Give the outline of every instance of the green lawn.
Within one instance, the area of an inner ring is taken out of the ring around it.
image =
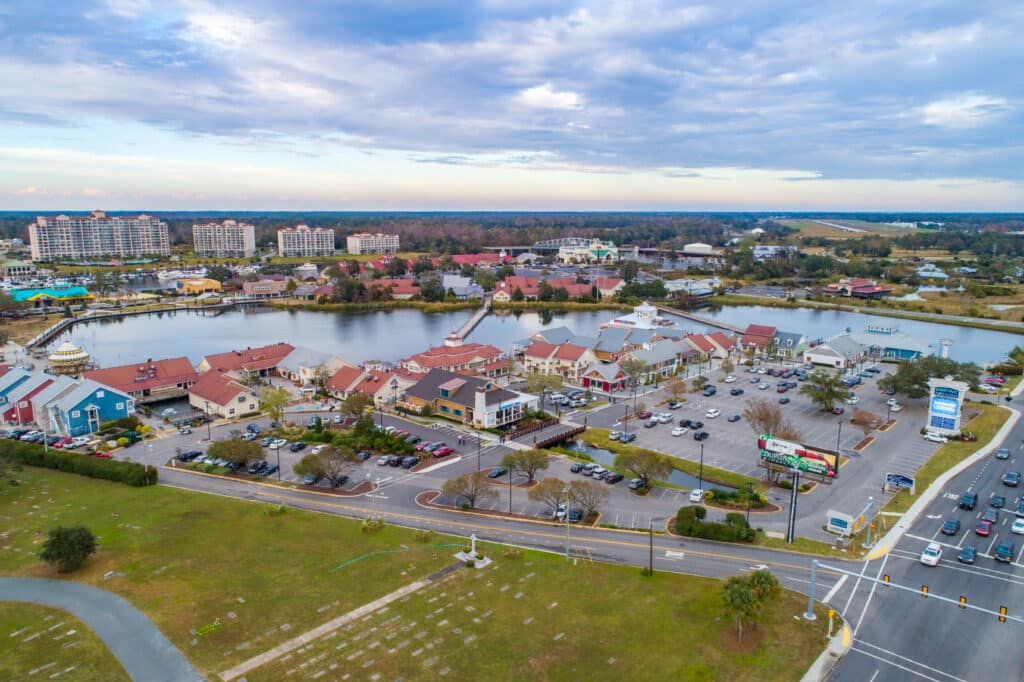
[[[161,487],[137,488],[27,467],[15,474],[23,483],[16,488],[0,481],[1,573],[53,577],[53,571],[37,559],[42,532],[58,524],[85,523],[99,536],[100,550],[74,578],[119,593],[144,611],[205,674],[212,675],[452,563],[455,548],[438,546],[461,540],[439,536],[422,543],[412,531],[389,527],[377,535],[365,535],[356,521],[291,509],[276,514],[266,505]],[[731,641],[722,614],[716,581],[664,573],[645,579],[636,569],[583,562],[572,568],[559,556],[527,551],[522,558],[504,558],[500,549],[489,545],[483,551],[497,560],[496,567],[478,571],[459,568],[445,583],[433,586],[297,653],[288,660],[254,670],[247,679],[280,679],[294,666],[293,679],[307,679],[333,663],[359,680],[380,672],[382,679],[435,677],[447,666],[449,679],[597,679],[611,676],[685,679],[797,679],[824,644],[825,618],[811,624],[792,618],[804,609],[804,599],[786,592],[781,603],[766,610],[764,624],[743,646]],[[351,661],[346,658],[360,648],[365,651]],[[432,612],[450,602],[441,616]]]
[[[111,682],[130,679],[121,665],[97,636],[77,618],[62,610],[23,602],[0,602],[0,680],[47,679],[60,672],[59,679],[76,680],[100,680]]]
[[[970,403],[970,405],[981,409],[981,413],[967,424],[962,426],[963,431],[973,431],[979,439],[975,442],[952,441],[939,447],[933,455],[915,474],[916,491],[920,494],[940,475],[965,459],[991,440],[1009,417],[1009,411],[999,406]],[[917,498],[911,497],[907,491],[902,491],[891,499],[882,511],[906,512]]]

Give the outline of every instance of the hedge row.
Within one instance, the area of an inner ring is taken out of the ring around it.
[[[51,447],[47,453],[41,445],[10,440],[2,440],[0,444],[0,455],[26,465],[52,469],[99,479],[115,481],[138,487],[157,484],[158,472],[156,467],[106,458],[98,458],[74,452],[67,452]]]
[[[748,498],[748,491],[744,489],[729,491],[719,488],[713,488],[708,491],[708,500],[724,506],[729,506],[746,507]],[[763,508],[766,504],[766,500],[764,496],[758,493],[755,493],[750,499],[750,508],[757,509]]]
[[[674,530],[679,534],[690,537],[729,542],[753,542],[756,536],[756,531],[747,525],[744,514],[735,512],[726,514],[726,523],[702,521],[706,515],[706,508],[699,506],[682,507],[678,512]]]

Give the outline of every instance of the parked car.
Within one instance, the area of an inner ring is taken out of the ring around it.
[[[960,509],[968,510],[972,510],[975,508],[978,498],[978,494],[971,492],[967,492],[962,495],[958,505]]]
[[[357,458],[361,461],[366,461],[372,457],[371,453],[365,450],[357,451]]]
[[[624,475],[620,473],[616,472],[610,472],[604,476],[604,480],[607,484],[611,485],[619,482],[624,479]]]
[[[296,441],[289,446],[289,450],[293,452],[298,452],[306,448],[306,443],[301,441]]]
[[[262,432],[262,427],[255,423],[251,423],[246,426],[246,431],[250,433],[258,434]]]
[[[672,410],[680,409],[683,405],[683,403],[675,400],[668,402],[667,407]]]
[[[1024,534],[1024,518],[1015,518],[1011,526],[1011,533],[1018,534]]]
[[[272,464],[266,468],[261,474],[265,476],[269,476],[277,472],[279,468],[276,464]]]
[[[389,455],[387,463],[389,467],[400,467],[403,459],[403,457],[398,455]]]
[[[303,485],[314,485],[321,480],[322,477],[318,474],[309,473],[305,476],[303,480]]]
[[[574,462],[570,467],[570,473],[581,473],[585,467],[585,463],[581,462]]]
[[[740,414],[733,414],[728,418],[728,422],[733,423],[740,421],[742,417],[741,416]]]
[[[973,546],[963,546],[958,555],[957,560],[962,563],[969,564],[975,564],[976,550]]]
[[[790,402],[790,398],[783,396],[778,399],[779,404],[787,404]]]
[[[310,452],[315,455],[319,454],[325,450],[327,446],[326,444],[321,444],[313,447]],[[294,444],[293,447],[294,449]]]
[[[391,458],[387,455],[382,455],[377,458],[376,463],[379,466],[387,466]]]
[[[703,391],[703,397],[709,397],[714,396],[717,392],[717,388],[712,385],[706,385]]]
[[[652,428],[658,425],[659,421],[653,418],[648,418],[644,423],[644,428]]]
[[[649,419],[652,415],[653,414],[649,411],[641,411],[636,413],[636,417],[639,419]]]
[[[736,377],[732,375],[730,375],[725,377],[724,382],[725,383],[733,383],[736,381]]]
[[[990,523],[994,525],[998,523],[999,513],[998,509],[994,508],[990,508],[985,510],[982,514],[981,519]]]
[[[637,438],[637,434],[634,432],[627,432],[629,433],[624,433],[620,436],[619,441],[623,443],[629,443],[635,441]]]
[[[941,546],[937,543],[932,542],[924,549],[920,557],[920,562],[925,565],[930,566],[937,566],[941,560],[942,552]]]
[[[852,405],[856,405],[860,402],[860,398],[858,396],[854,395],[849,397],[845,400],[846,404]]]
[[[93,456],[100,458],[112,458],[114,452],[107,450],[98,450],[93,453]]]
[[[660,412],[655,414],[651,417],[657,419],[659,423],[665,424],[673,422],[674,417],[672,414],[665,412]]]
[[[696,441],[702,441],[706,440],[709,436],[708,432],[704,431],[699,431],[693,434]]]
[[[494,479],[499,478],[509,472],[505,467],[500,466],[492,468],[488,474],[488,478]]]
[[[187,426],[182,426],[179,430],[179,434],[184,435],[189,435],[193,432],[192,431],[191,427]]]
[[[287,445],[288,445],[288,440],[279,438],[271,442],[268,449],[279,449]]]
[[[696,420],[687,420],[684,422],[680,422],[687,426],[691,429],[701,429],[704,425],[702,421]]]
[[[432,456],[436,458],[444,457],[451,454],[455,452],[455,449],[449,446],[443,446],[432,451]]]
[[[698,488],[691,490],[689,496],[689,502],[692,504],[700,504],[704,502],[705,494],[703,489]]]
[[[733,388],[729,391],[731,396],[736,396],[743,395],[744,393],[744,389],[740,388]]]
[[[425,450],[434,443],[431,441],[423,441],[415,446],[414,450],[420,452]]]
[[[757,388],[760,390],[767,390],[770,386],[766,383],[762,382],[758,384]]]
[[[90,438],[85,436],[79,436],[72,439],[71,443],[71,447],[78,448],[86,445],[90,442]]]
[[[1009,563],[1013,561],[1015,554],[1013,541],[1007,538],[1002,541],[995,549],[994,558],[997,561],[1004,563]]]
[[[415,456],[407,456],[402,459],[401,466],[406,469],[410,469],[420,463],[420,458]]]
[[[687,427],[681,426],[677,426],[672,430],[671,435],[675,437],[685,435],[688,431]]]
[[[268,447],[273,443],[275,439],[271,437],[264,437],[259,440],[259,445],[263,447]]]
[[[966,431],[961,434],[961,440],[965,442],[973,442],[977,441],[977,436],[974,432]]]
[[[638,490],[644,487],[643,483],[643,479],[639,478],[632,478],[628,484],[628,488],[632,490]]]
[[[941,530],[940,528],[942,534],[952,536],[957,534],[960,529],[960,521],[954,518],[946,520],[942,525]]]
[[[617,441],[621,438],[622,432],[617,430],[609,431],[608,439],[613,441]]]
[[[845,412],[844,408],[840,406],[836,406],[830,411],[834,415],[841,415]]]

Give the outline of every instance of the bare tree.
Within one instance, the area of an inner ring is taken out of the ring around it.
[[[514,451],[504,456],[501,461],[501,465],[521,474],[526,475],[528,479],[528,483],[532,483],[538,471],[542,469],[547,469],[550,461],[550,457],[548,453],[542,450],[536,449]]]
[[[351,470],[358,462],[354,452],[351,449],[333,446],[327,446],[318,455],[321,461],[321,466],[323,474],[329,480],[331,487],[335,486],[339,477],[347,471]]]
[[[628,451],[617,454],[615,460],[615,466],[626,469],[642,480],[645,487],[649,487],[649,482],[653,479],[666,479],[672,471],[671,461],[665,456],[655,451],[639,448],[635,448]]]
[[[596,481],[587,479],[578,479],[569,483],[569,498],[573,504],[581,507],[583,520],[587,518],[598,509],[607,499],[609,495],[608,487]]]
[[[529,489],[527,493],[528,498],[532,501],[539,502],[548,506],[552,513],[556,512],[560,505],[567,502],[569,498],[569,489],[565,482],[557,478],[550,477],[542,480],[535,486]]]
[[[854,423],[861,429],[866,437],[872,430],[878,426],[879,422],[879,417],[866,410],[855,410],[852,416],[852,423]]]
[[[766,398],[751,398],[746,401],[742,414],[743,417],[757,435],[764,434],[776,435],[779,428],[785,420],[781,407],[776,403]]]
[[[448,480],[442,486],[442,493],[449,496],[463,498],[471,509],[475,508],[478,503],[487,499],[497,498],[498,494],[494,487],[489,484],[486,472],[477,471],[464,474]]]
[[[665,389],[668,395],[673,399],[679,401],[687,392],[686,381],[677,377],[670,380],[666,385]]]

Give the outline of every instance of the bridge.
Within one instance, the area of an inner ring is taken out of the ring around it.
[[[653,306],[662,312],[690,320],[706,326],[731,332],[742,335],[746,329],[723,322],[702,317],[693,313],[660,305]]]
[[[473,316],[457,330],[452,333],[452,335],[464,340],[469,334],[491,310],[491,298],[485,298],[483,302],[483,306],[475,312]]]

